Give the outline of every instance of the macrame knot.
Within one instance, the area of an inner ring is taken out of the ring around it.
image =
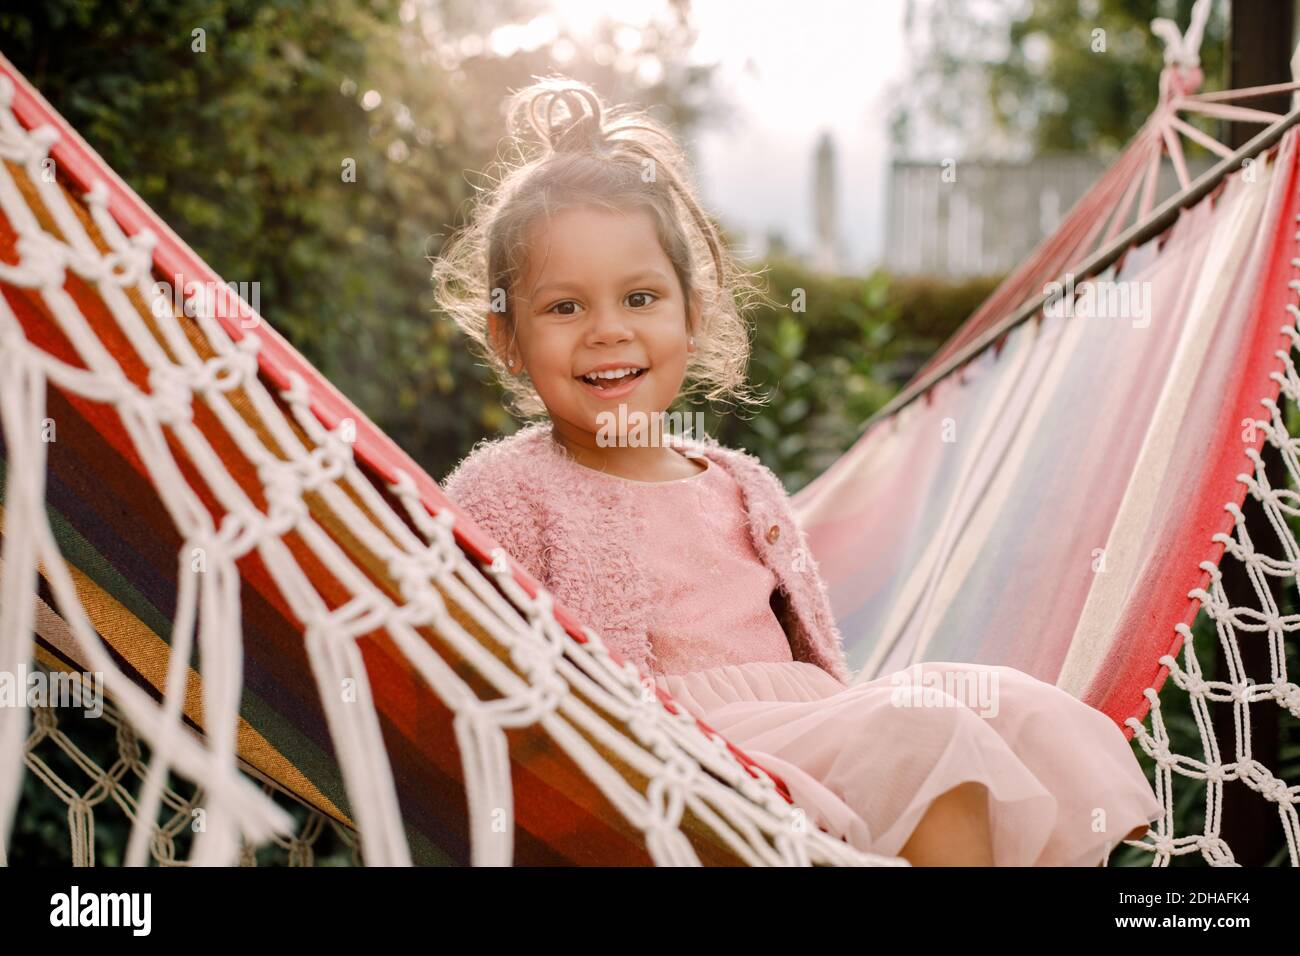
[[[430,582],[438,580],[454,566],[454,557],[438,544],[434,543],[427,550],[415,554],[399,553],[392,556],[388,563],[389,573],[397,583],[404,600],[421,605],[420,619],[432,620],[434,615],[444,610],[444,604],[437,588],[430,587]]]
[[[106,254],[86,277],[98,281],[106,281],[123,288],[134,288],[150,274],[151,258],[148,250],[134,246]]]
[[[1166,18],[1156,18],[1151,23],[1151,29],[1164,43],[1164,61],[1167,66],[1189,67],[1196,68],[1200,66],[1199,52],[1210,10],[1210,0],[1197,0],[1193,7],[1186,34],[1181,32],[1176,23]]]
[[[242,386],[255,378],[258,370],[256,343],[252,348],[241,348],[209,360],[205,363],[201,376],[204,390],[214,389],[222,391],[228,391]]]
[[[1300,714],[1300,685],[1288,682],[1275,689],[1275,696],[1281,706],[1293,714]]]
[[[179,369],[174,366],[167,365],[154,367],[150,372],[148,378],[150,390],[146,403],[154,412],[161,424],[170,425],[191,421],[193,417],[192,394],[190,387]]]
[[[307,505],[302,501],[302,479],[297,469],[292,464],[276,461],[266,463],[258,468],[259,477],[263,484],[268,505],[268,515],[271,534],[282,535],[293,529],[308,513]]]
[[[48,290],[61,289],[64,284],[69,249],[46,233],[41,232],[19,237],[16,245],[19,257],[19,264],[24,274],[21,279],[27,286]]]
[[[1151,23],[1151,31],[1164,42],[1164,57],[1165,67],[1160,74],[1160,89],[1162,102],[1195,93],[1200,87],[1204,78],[1200,65],[1199,53],[1210,8],[1210,0],[1196,0],[1186,33],[1182,33],[1174,22],[1166,18],[1156,18]]]

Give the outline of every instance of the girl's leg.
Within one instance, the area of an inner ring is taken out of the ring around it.
[[[993,866],[987,802],[988,790],[982,783],[968,781],[942,794],[934,800],[899,853],[914,866]]]
[[[942,794],[934,800],[899,854],[915,866],[993,866],[987,807],[987,790],[982,784],[972,781],[960,785]],[[1149,829],[1145,824],[1136,828],[1125,836],[1126,841],[1140,839]]]
[[[1149,824],[1143,824],[1128,833],[1124,839],[1126,840],[1133,841],[1141,839],[1150,829]],[[1106,865],[1109,857],[1096,864],[1096,866],[1102,866]]]

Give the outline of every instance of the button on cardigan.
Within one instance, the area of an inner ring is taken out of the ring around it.
[[[606,647],[647,674],[661,673],[648,638],[655,609],[654,588],[632,546],[648,531],[649,517],[638,498],[634,482],[616,481],[577,462],[553,437],[550,421],[530,424],[509,436],[481,440],[444,480],[442,489],[475,524],[505,550],[586,626],[599,633]],[[777,578],[772,607],[788,636],[793,659],[813,663],[845,683],[852,678],[822,578],[780,480],[758,458],[745,451],[726,447],[709,435],[670,439],[687,454],[702,455],[728,472],[741,490],[754,551]]]

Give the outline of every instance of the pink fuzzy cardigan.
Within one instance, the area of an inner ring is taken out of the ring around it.
[[[529,424],[508,437],[481,440],[443,482],[443,490],[486,534],[500,544],[570,612],[601,635],[605,645],[646,673],[659,673],[648,636],[653,612],[652,587],[631,547],[649,520],[637,505],[633,484],[609,481],[578,463],[552,437],[550,422]],[[780,480],[757,458],[742,450],[727,448],[708,436],[672,439],[682,448],[704,455],[729,472],[742,490],[755,552],[774,573],[779,586],[772,605],[789,638],[793,659],[815,664],[846,683],[851,675],[823,582]]]

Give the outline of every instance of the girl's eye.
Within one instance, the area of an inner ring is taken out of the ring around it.
[[[646,308],[660,297],[655,293],[643,291],[628,294],[627,300],[633,308]],[[572,300],[564,300],[553,305],[546,312],[566,316],[572,316],[577,314],[578,303]],[[566,310],[566,307],[573,307],[572,310]],[[640,296],[643,301],[637,301]]]

